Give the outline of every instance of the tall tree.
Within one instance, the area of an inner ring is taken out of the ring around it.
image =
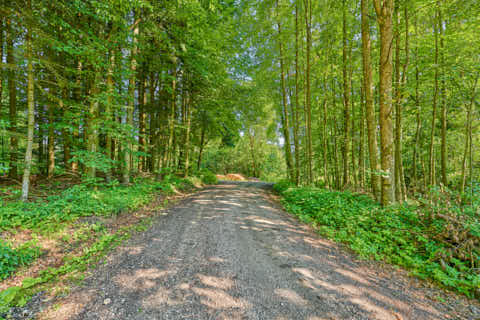
[[[373,84],[372,80],[371,57],[370,25],[368,15],[368,0],[361,0],[361,16],[362,26],[361,30],[362,34],[362,54],[363,76],[363,85],[365,97],[365,105],[367,129],[370,169],[370,177],[373,194],[378,201],[379,199],[380,188],[379,184],[378,173],[380,170],[378,159],[377,130],[377,123],[375,115],[375,110],[373,102],[373,92],[372,88]]]
[[[392,118],[392,70],[393,26],[393,18],[394,0],[373,0],[380,32],[380,61],[379,65],[380,85],[379,91],[380,99],[380,126],[381,148],[381,167],[382,171],[381,182],[381,201],[382,205],[388,205],[394,200],[393,165],[393,141]]]

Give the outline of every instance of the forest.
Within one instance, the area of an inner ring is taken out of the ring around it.
[[[93,216],[112,216],[149,205],[159,192],[170,194],[202,184],[217,184],[216,174],[235,173],[273,183],[286,209],[319,229],[321,234],[348,245],[362,256],[402,266],[417,276],[471,297],[480,298],[480,2],[473,0],[162,0],[57,0],[0,0],[0,116],[1,138],[0,165],[0,277],[3,281],[0,296],[0,319],[5,307],[25,303],[41,286],[74,270],[83,270],[131,231],[96,225],[75,226],[79,218]],[[43,241],[72,242],[72,238],[88,242],[93,249],[55,269],[16,276],[44,255]]]

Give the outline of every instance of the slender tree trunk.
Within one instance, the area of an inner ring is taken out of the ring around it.
[[[328,115],[327,110],[327,97],[326,95],[324,100],[323,107],[323,126],[322,128],[323,132],[322,137],[323,135],[323,174],[324,178],[325,188],[329,188],[328,170],[328,166],[327,147],[328,149],[327,140],[327,119]],[[325,81],[325,88],[326,86],[326,79]]]
[[[394,142],[395,140],[394,153],[394,179],[395,201],[401,201],[402,197],[402,190],[400,187],[400,167],[399,169],[401,154],[401,140],[400,136],[401,130],[401,117],[400,94],[400,26],[401,22],[399,12],[399,2],[395,2],[394,16],[395,22],[394,21],[395,34],[395,52],[394,75],[394,93],[395,121]]]
[[[27,27],[26,44],[27,72],[27,106],[28,112],[27,119],[27,144],[25,154],[25,168],[23,173],[22,190],[21,198],[24,202],[28,200],[30,181],[30,175],[32,163],[32,155],[34,132],[35,123],[34,122],[34,80],[32,58],[33,60],[32,47],[32,35],[31,28]],[[31,4],[31,0],[27,0],[27,5],[29,12],[32,12]]]
[[[79,60],[77,63],[76,77],[75,84],[74,94],[76,102],[79,104],[82,102],[81,87],[82,80],[81,73],[82,75],[83,66],[82,61]],[[74,144],[78,146],[79,140],[80,140],[80,136],[79,127],[77,123],[74,124],[73,133],[73,140]],[[77,173],[78,169],[78,162],[76,161],[72,161],[71,164],[71,170],[73,173]]]
[[[377,130],[377,123],[375,115],[375,110],[373,100],[372,80],[371,57],[371,51],[370,28],[368,19],[368,0],[361,0],[362,22],[362,48],[363,82],[365,98],[365,107],[367,126],[369,157],[371,175],[371,184],[374,197],[378,200],[380,200],[379,192],[380,192],[378,173],[380,170],[378,159]]]
[[[136,16],[133,28],[133,44],[131,52],[130,70],[131,72],[128,89],[128,102],[126,118],[126,124],[130,131],[131,136],[127,137],[129,139],[133,138],[133,117],[135,102],[136,73],[137,69],[137,59],[139,27],[139,18]],[[133,163],[132,158],[132,151],[133,147],[131,143],[127,142],[124,147],[125,159],[124,158],[125,164],[123,175],[123,184],[130,184],[130,171],[132,167]]]
[[[359,182],[362,190],[365,186],[365,155],[364,148],[365,126],[365,122],[364,99],[364,95],[362,87],[360,87],[360,123],[359,154],[358,162],[359,172]]]
[[[419,151],[421,127],[421,108],[419,92],[419,83],[418,52],[418,45],[416,45],[415,50],[415,94],[416,116],[416,125],[415,140],[415,144],[413,152],[413,175],[412,179],[413,193],[415,194],[417,190],[418,182],[417,165]],[[418,32],[417,17],[415,14],[414,26],[415,24],[415,35],[418,39]]]
[[[90,100],[87,118],[88,119],[86,136],[87,142],[87,150],[91,158],[95,157],[98,151],[98,117],[99,107],[97,97],[99,91],[98,89],[100,77],[100,71],[94,68],[93,82],[90,89]],[[96,167],[92,160],[92,163],[87,164],[86,173],[88,178],[92,179],[96,177]]]
[[[65,169],[68,170],[71,158],[71,137],[70,130],[67,128],[63,128],[61,132],[62,132],[63,143],[64,147],[63,154],[63,160]],[[65,103],[68,99],[68,91],[66,86],[62,84],[61,88],[62,94],[62,99],[60,100],[59,109],[64,111],[62,112],[64,120],[66,118],[65,116],[66,112],[65,107]]]
[[[358,174],[356,164],[356,157],[355,159],[356,152],[356,148],[355,129],[356,131],[355,124],[355,110],[353,82],[353,79],[352,74],[353,70],[350,71],[351,91],[351,131],[351,138],[350,136],[351,142],[351,159],[352,163],[351,167],[352,171],[353,183],[355,189],[358,185]]]
[[[477,74],[472,91],[471,99],[469,104],[467,108],[467,116],[465,128],[465,142],[464,153],[462,163],[462,168],[461,191],[462,195],[465,191],[466,181],[466,164],[469,151],[471,155],[472,149],[472,145],[471,147],[472,141],[472,118],[473,108],[475,101],[477,84],[479,78],[479,74]],[[471,156],[470,158],[470,166],[472,165]]]
[[[147,81],[144,69],[142,67],[141,72],[139,87],[139,151],[144,154],[147,150],[146,145],[146,107],[148,102],[147,89]],[[144,171],[145,165],[145,157],[143,154],[140,154],[139,158],[138,167],[139,172]]]
[[[253,176],[258,178],[259,177],[255,155],[255,149],[254,145],[255,145],[254,135],[253,135],[249,133],[249,143],[252,160]]]
[[[108,125],[114,121],[113,108],[114,89],[114,78],[113,78],[115,66],[115,53],[113,49],[110,50],[109,65],[107,75],[107,93],[108,93],[106,106],[105,109],[105,115]],[[106,155],[109,160],[113,158],[114,151],[112,152],[113,139],[110,134],[109,130],[107,130],[106,135]],[[112,180],[112,171],[109,167],[106,172],[106,179],[108,183]]]
[[[173,166],[174,162],[173,160],[174,154],[174,125],[176,106],[176,89],[177,73],[176,69],[177,67],[175,62],[173,65],[173,77],[171,85],[172,92],[171,97],[171,108],[169,116],[169,134],[168,139],[167,158],[166,162],[168,167]]]
[[[348,163],[350,148],[350,102],[349,104],[350,96],[350,81],[348,75],[347,67],[348,59],[347,36],[347,5],[346,0],[343,0],[343,85],[344,93],[343,91],[344,99],[344,131],[343,154],[343,188],[347,188],[350,184],[349,177],[349,167]]]
[[[10,142],[10,160],[8,177],[12,179],[17,179],[17,152],[18,148],[17,127],[16,93],[15,73],[15,69],[8,69],[9,109],[9,122]],[[7,34],[6,40],[7,50],[7,64],[11,66],[15,65],[14,50],[13,42],[14,36],[12,25],[12,16],[6,18]]]
[[[158,153],[157,148],[154,147],[156,142],[156,133],[157,129],[156,125],[157,121],[157,115],[158,111],[154,108],[155,104],[155,93],[157,85],[156,77],[154,72],[151,72],[150,79],[150,84],[149,88],[150,98],[149,109],[150,113],[149,124],[149,129],[148,166],[150,172],[154,172],[155,170],[156,157]]]
[[[441,111],[442,115],[441,148],[441,165],[442,183],[444,186],[448,186],[447,171],[447,116],[446,93],[446,83],[444,74],[445,72],[445,67],[444,32],[442,12],[439,8],[440,49],[440,60],[442,75],[440,93],[441,91]]]
[[[439,56],[439,47],[438,42],[439,35],[438,2],[437,3],[437,9],[435,13],[434,26],[435,50],[434,65],[435,65],[434,88],[433,104],[432,108],[431,129],[430,137],[429,156],[429,182],[430,186],[435,185],[435,162],[434,147],[435,127],[437,108],[437,100],[439,88],[438,82],[439,74],[438,60]]]
[[[310,74],[311,64],[310,59],[311,45],[311,0],[304,0],[305,13],[304,14],[305,18],[306,38],[306,75],[305,73],[306,81],[306,112],[305,116],[306,120],[306,128],[307,158],[307,178],[308,185],[313,183],[313,172],[312,163],[313,159],[312,144],[311,121],[311,88],[310,90],[311,83]]]
[[[394,200],[393,179],[393,141],[392,118],[392,55],[393,33],[393,0],[374,0],[374,4],[380,29],[380,122],[381,150],[381,166],[382,170],[381,187],[381,202],[384,206],[389,204]]]
[[[48,105],[48,142],[47,151],[48,155],[47,160],[48,158],[47,173],[48,179],[51,179],[53,177],[55,168],[55,134],[54,130],[55,122],[54,112],[56,100],[57,91],[56,89],[55,78],[52,74],[50,80],[51,84],[49,92],[50,97]]]
[[[203,151],[205,143],[205,133],[206,129],[204,125],[202,125],[201,133],[200,146],[198,158],[197,163],[197,170],[200,170],[201,166]]]
[[[284,138],[284,146],[286,158],[286,162],[288,173],[289,179],[293,179],[294,175],[293,172],[292,159],[290,138],[289,125],[288,109],[287,102],[287,97],[285,79],[285,74],[283,50],[283,46],[281,37],[282,33],[282,29],[280,21],[277,22],[278,30],[279,41],[280,65],[281,86],[282,102],[282,123]]]
[[[191,101],[192,97],[189,95],[187,96],[186,111],[186,130],[185,134],[184,159],[184,164],[185,176],[186,178],[189,174],[189,168],[190,146],[190,142],[191,120]]]
[[[405,3],[404,6],[405,33],[405,58],[402,69],[402,76],[400,88],[400,108],[398,114],[400,116],[399,121],[399,138],[400,142],[399,149],[400,153],[399,160],[399,164],[400,186],[402,189],[402,200],[405,201],[407,200],[407,191],[405,179],[405,175],[402,154],[403,135],[402,126],[402,109],[405,102],[405,97],[404,92],[407,82],[408,67],[410,60],[409,35],[409,22],[408,3]]]
[[[296,0],[295,5],[295,109],[292,113],[293,117],[293,132],[294,138],[295,160],[295,184],[299,186],[300,178],[300,160],[299,135],[299,107],[299,68],[299,22],[298,20],[299,16],[299,12],[298,3]]]

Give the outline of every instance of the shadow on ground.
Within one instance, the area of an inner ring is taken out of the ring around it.
[[[289,216],[265,196],[272,185],[256,182],[223,182],[219,185],[205,189],[172,208],[156,221],[150,230],[130,241],[117,252],[86,281],[85,285],[77,289],[67,298],[61,301],[58,308],[52,308],[41,317],[48,319],[306,319],[447,319],[456,312],[443,305],[424,297],[425,289],[418,286],[415,280],[361,261],[335,244],[316,235],[308,228]]]

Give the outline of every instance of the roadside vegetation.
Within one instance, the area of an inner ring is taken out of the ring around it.
[[[362,257],[383,261],[406,268],[414,275],[424,279],[429,279],[451,290],[459,292],[471,297],[480,298],[480,276],[478,272],[480,265],[480,199],[477,194],[475,198],[465,197],[449,190],[432,189],[426,198],[420,198],[412,203],[399,204],[383,207],[366,195],[311,187],[296,187],[287,181],[276,183],[273,189],[282,196],[282,201],[286,209],[297,216],[301,221],[311,224],[321,234],[346,245]]]
[[[192,177],[182,178],[172,174],[166,174],[160,181],[152,177],[136,177],[129,186],[122,185],[115,181],[107,184],[99,181],[74,184],[62,190],[30,202],[23,202],[11,195],[3,198],[0,210],[0,229],[2,233],[2,240],[0,244],[0,276],[2,281],[0,285],[0,314],[7,311],[11,306],[23,306],[32,295],[41,290],[48,290],[52,295],[64,293],[74,281],[81,281],[86,270],[100,260],[108,252],[130,236],[132,232],[145,230],[154,215],[166,205],[171,197],[180,196],[185,192],[191,192],[205,184],[212,184],[217,182],[215,175],[207,170],[202,170]],[[10,187],[10,193],[16,193]]]

